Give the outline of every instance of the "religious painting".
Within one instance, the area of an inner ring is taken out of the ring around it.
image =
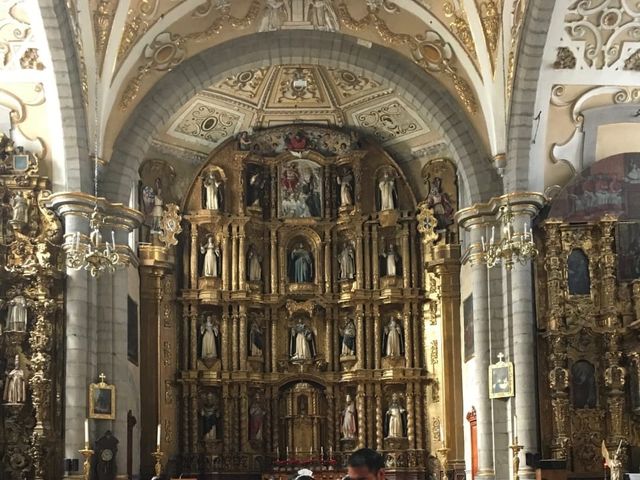
[[[618,276],[620,281],[629,281],[640,278],[640,222],[619,222],[617,225],[617,233],[616,237],[617,245],[618,269]]]
[[[571,394],[573,407],[577,409],[594,408],[597,406],[597,393],[595,371],[594,365],[585,360],[579,360],[571,367]]]
[[[139,347],[138,342],[139,338],[138,333],[138,304],[128,295],[127,304],[127,346],[128,360],[138,366],[139,356]]]
[[[262,165],[254,164],[248,164],[246,171],[246,204],[249,209],[267,210],[269,205],[269,176],[266,169]]]
[[[89,387],[89,418],[96,419],[115,420],[116,416],[116,390],[115,385],[106,384],[104,375],[100,375],[101,381],[98,383],[92,383]]]
[[[605,214],[612,214],[624,219],[640,219],[640,153],[635,152],[615,155],[598,161],[578,174],[554,200],[549,217],[560,218],[566,221],[581,221],[598,220]]]
[[[496,363],[489,366],[489,397],[492,399],[506,398],[514,396],[514,379],[513,366],[512,362],[506,362],[501,360]]]
[[[570,254],[567,260],[568,282],[569,295],[588,295],[590,292],[590,283],[589,260],[585,253],[580,249],[573,249]]]
[[[322,216],[323,196],[323,171],[320,165],[310,160],[304,159],[296,159],[286,162],[280,166],[278,186],[279,202],[279,217],[284,218],[316,218]]]
[[[464,339],[464,357],[466,363],[475,356],[474,333],[473,304],[473,296],[469,295],[463,302],[463,317]]]

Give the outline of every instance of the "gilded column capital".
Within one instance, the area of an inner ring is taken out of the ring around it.
[[[501,207],[509,204],[514,215],[528,215],[533,219],[546,203],[547,199],[542,193],[534,192],[512,192],[501,196],[492,198],[487,202],[480,202],[459,210],[455,215],[455,219],[460,227],[469,230],[474,227],[482,227],[491,222],[496,221]]]

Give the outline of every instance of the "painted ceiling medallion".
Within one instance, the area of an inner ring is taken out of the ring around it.
[[[409,112],[405,105],[398,100],[394,100],[387,103],[362,110],[354,114],[354,119],[361,128],[372,130],[375,137],[384,144],[394,143],[400,139],[420,133],[424,133],[425,128],[421,124],[417,118]]]
[[[225,110],[217,106],[199,101],[194,107],[189,110],[187,114],[182,117],[172,129],[175,133],[187,139],[211,146],[211,144],[216,145],[230,136],[236,134],[241,120],[241,116],[237,114]]]

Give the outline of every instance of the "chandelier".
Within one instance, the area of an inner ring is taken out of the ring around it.
[[[498,242],[495,241],[495,226],[492,226],[491,236],[487,246],[484,236],[481,238],[483,259],[490,269],[502,262],[507,270],[511,270],[515,262],[525,265],[535,257],[538,253],[533,240],[533,236],[525,220],[521,234],[516,232],[513,223],[513,213],[511,209],[511,205],[509,203],[500,207],[500,216],[502,227],[502,235]]]
[[[78,232],[66,234],[63,249],[65,253],[65,263],[67,268],[78,270],[85,270],[94,278],[99,276],[103,273],[113,274],[116,269],[125,265],[125,258],[118,253],[115,241],[115,233],[111,230],[111,244],[107,241],[103,241],[101,231],[105,226],[105,217],[98,207],[98,163],[99,143],[98,90],[97,86],[94,94],[96,97],[95,108],[94,157],[94,207],[89,219],[90,233],[88,237]],[[96,71],[96,84],[98,78]]]

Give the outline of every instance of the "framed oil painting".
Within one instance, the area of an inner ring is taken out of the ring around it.
[[[620,281],[630,281],[640,278],[640,222],[619,222],[617,226],[616,242],[618,261],[618,277]]]
[[[512,362],[505,362],[502,359],[496,363],[489,366],[489,398],[494,399],[514,397],[514,371]]]
[[[89,389],[89,418],[96,419],[111,420],[115,420],[116,416],[116,386],[105,383],[105,377],[102,373],[100,376],[100,382],[90,384]]]
[[[473,298],[471,294],[463,301],[463,317],[464,339],[464,357],[466,363],[473,358],[475,354],[474,335],[473,303]]]
[[[307,159],[296,159],[285,162],[279,167],[278,190],[278,212],[280,218],[315,218],[322,217],[323,211],[323,168],[315,162]]]

